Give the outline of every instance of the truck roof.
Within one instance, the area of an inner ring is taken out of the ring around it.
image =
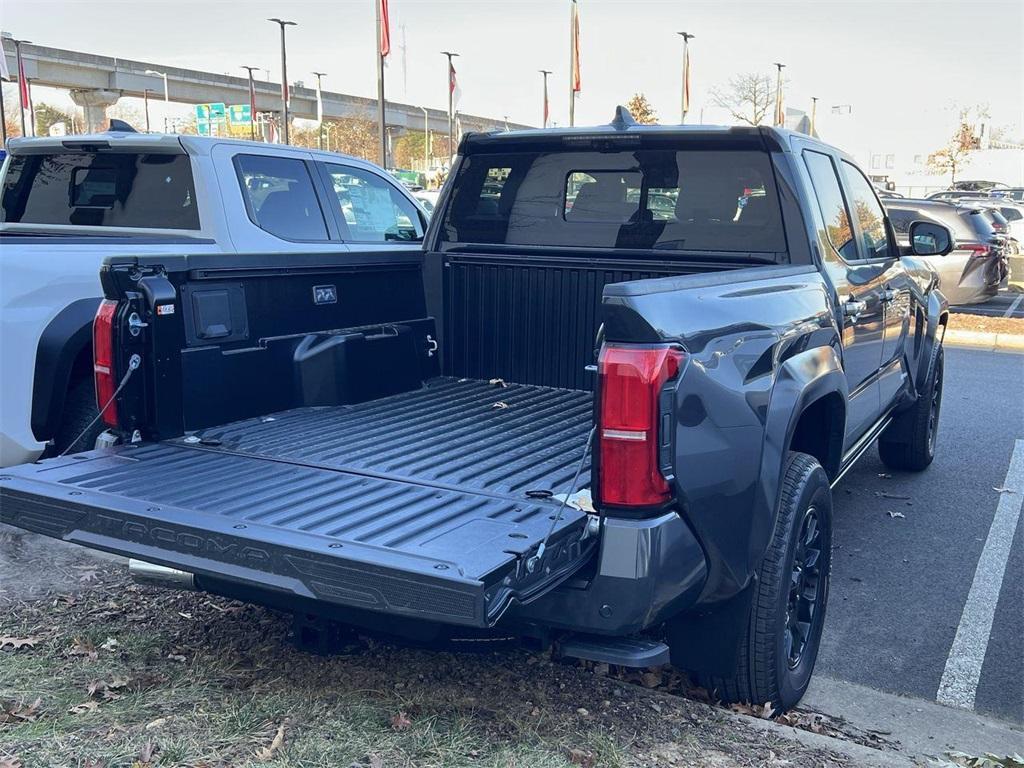
[[[198,136],[185,134],[147,133],[124,131],[110,131],[66,136],[25,137],[13,138],[8,143],[10,154],[52,153],[56,150],[66,149],[71,151],[86,150],[90,147],[101,147],[105,149],[159,153],[180,153],[184,151],[192,155],[206,155],[214,145],[228,144],[251,149],[256,146],[262,154],[272,154],[276,151],[286,152],[303,151],[325,160],[344,160],[346,164],[380,170],[378,166],[363,159],[339,153],[286,145],[272,144],[243,139]]]

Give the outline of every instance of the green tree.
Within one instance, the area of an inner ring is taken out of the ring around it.
[[[657,123],[657,117],[653,107],[643,93],[638,92],[633,95],[625,105],[637,123],[647,125]]]
[[[34,111],[36,135],[41,136],[49,135],[50,127],[57,123],[64,123],[66,128],[67,133],[74,133],[73,118],[72,114],[50,104],[44,102],[36,103]]]

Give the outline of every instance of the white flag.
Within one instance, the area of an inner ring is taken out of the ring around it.
[[[317,110],[317,119],[316,117],[317,126],[320,127],[323,123],[323,101],[321,87],[318,78],[317,90],[316,88]]]
[[[3,47],[2,39],[0,39],[0,77],[5,81],[10,81],[11,77],[6,58],[6,53]]]
[[[456,77],[456,71],[449,58],[449,84],[453,107],[453,110],[457,109],[461,98],[462,92]]]

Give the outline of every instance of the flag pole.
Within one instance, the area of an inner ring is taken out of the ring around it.
[[[12,41],[15,46],[16,60],[16,64],[18,76],[19,96],[19,106],[21,133],[22,137],[28,136],[25,115],[25,111],[28,106],[28,94],[21,49],[22,43],[26,41],[16,39]]]
[[[783,86],[782,79],[782,69],[787,65],[777,62],[774,64],[777,68],[777,85],[775,111],[775,125],[784,127],[785,122],[782,104],[782,90]]]
[[[381,166],[387,168],[387,146],[385,108],[384,62],[386,54],[389,50],[389,30],[387,39],[384,34],[386,21],[382,17],[382,8],[386,14],[386,0],[375,0],[376,12],[377,44],[376,48],[377,68],[378,116],[378,128],[380,141],[379,154]]]
[[[576,88],[575,80],[577,63],[576,48],[578,44],[576,26],[577,13],[576,0],[570,0],[570,43],[569,50],[570,54],[569,71],[569,126],[574,127],[574,112]]]
[[[446,56],[448,65],[448,137],[449,141],[448,150],[449,159],[455,154],[454,139],[454,92],[453,65],[452,58],[460,55],[458,53],[447,51],[440,52]]]
[[[543,82],[543,99],[542,128],[548,128],[549,110],[548,83],[548,77],[551,73],[551,71],[542,69],[538,71],[542,74]]]
[[[690,99],[689,94],[690,64],[688,53],[688,39],[693,39],[695,36],[685,31],[676,33],[683,38],[683,58],[682,79],[681,102],[681,119],[680,124],[684,124],[689,108],[689,103]]]

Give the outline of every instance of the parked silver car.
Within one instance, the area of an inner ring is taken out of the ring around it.
[[[901,248],[909,247],[908,233],[911,222],[924,219],[934,220],[946,226],[954,236],[954,249],[945,256],[926,257],[926,261],[938,272],[940,280],[940,289],[952,306],[984,302],[995,296],[1008,276],[1008,258],[1016,253],[1019,246],[1016,240],[996,232],[986,210],[969,202],[958,203],[932,199],[887,199],[883,200]]]

